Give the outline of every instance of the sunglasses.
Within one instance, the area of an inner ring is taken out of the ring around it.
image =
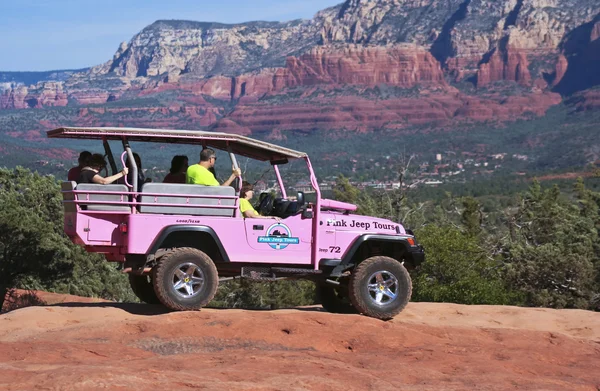
[[[210,157],[216,161],[217,159],[217,157],[215,156]]]

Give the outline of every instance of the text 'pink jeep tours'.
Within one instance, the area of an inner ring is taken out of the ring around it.
[[[118,128],[59,128],[48,132],[48,138],[94,139],[102,141],[113,172],[118,172],[108,140],[122,141],[121,165],[128,156],[134,183],[138,175],[130,142],[140,142],[185,144],[216,149],[228,152],[233,166],[237,168],[236,155],[251,158],[272,165],[279,185],[280,198],[264,197],[258,210],[265,215],[278,213],[281,220],[242,218],[239,207],[240,179],[235,188],[180,184],[145,183],[137,193],[138,183],[105,185],[62,182],[65,214],[64,231],[76,243],[86,247],[86,251],[104,254],[109,261],[123,262],[133,290],[140,299],[147,303],[160,303],[173,310],[197,310],[208,304],[214,297],[220,280],[241,277],[265,281],[283,278],[301,278],[313,280],[324,308],[330,312],[359,313],[381,319],[390,319],[401,311],[409,301],[412,290],[411,279],[407,271],[424,261],[424,252],[410,231],[406,232],[402,225],[387,220],[351,214],[357,209],[355,205],[323,199],[309,157],[304,153],[238,135],[212,132]],[[295,200],[289,200],[278,167],[294,159],[305,160],[316,197],[314,204],[305,202],[304,194],[299,192]]]

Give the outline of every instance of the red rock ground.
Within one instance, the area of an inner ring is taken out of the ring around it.
[[[205,309],[199,312],[166,313],[159,306],[107,303],[63,303],[51,306],[23,308],[0,316],[0,390],[52,389],[69,390],[109,389],[120,390],[206,389],[211,390],[479,390],[600,390],[600,313],[572,310],[526,309],[513,307],[469,306],[446,304],[412,303],[395,320],[384,322],[362,316],[330,314],[317,307],[270,311],[254,311]]]

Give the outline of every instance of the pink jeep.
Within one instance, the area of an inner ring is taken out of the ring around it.
[[[330,312],[359,313],[381,319],[390,319],[401,311],[409,301],[412,291],[411,278],[407,271],[424,261],[424,251],[410,231],[391,221],[352,214],[358,208],[354,205],[322,198],[318,183],[308,156],[304,153],[238,135],[212,132],[118,128],[60,128],[47,132],[49,138],[95,139],[103,142],[113,173],[119,171],[108,142],[113,139],[122,142],[121,165],[128,155],[134,183],[105,185],[62,182],[65,233],[76,243],[85,247],[87,251],[105,254],[108,261],[121,262],[135,294],[145,303],[160,303],[173,310],[199,310],[214,298],[220,280],[238,277],[269,281],[281,278],[301,278],[313,280],[324,308]],[[281,198],[264,197],[258,209],[265,215],[279,214],[281,221],[243,218],[239,209],[239,190],[241,179],[232,187],[215,187],[181,184],[145,183],[138,193],[137,170],[130,142],[189,144],[227,151],[233,166],[237,167],[236,154],[273,165]],[[288,199],[278,166],[299,158],[305,161],[316,197],[315,203],[306,203],[303,192],[299,192],[295,200]]]

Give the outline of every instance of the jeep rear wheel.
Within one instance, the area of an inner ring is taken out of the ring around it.
[[[358,312],[371,317],[384,320],[389,320],[402,311],[409,302],[412,292],[412,284],[410,276],[405,267],[395,259],[383,256],[376,256],[367,259],[360,263],[354,270],[350,278],[349,291],[350,300]]]
[[[218,287],[218,272],[212,260],[202,251],[191,248],[176,248],[160,258],[153,270],[153,281],[155,293],[162,304],[172,310],[182,311],[187,310],[198,310],[205,306],[213,299]]]
[[[161,303],[155,293],[153,285],[152,280],[150,276],[129,274],[129,282],[132,290],[137,297],[143,302],[149,304],[159,304]]]
[[[333,313],[352,314],[356,314],[357,310],[353,306],[348,297],[348,286],[346,285],[335,286],[324,282],[320,282],[316,284],[316,295],[323,308],[327,311]]]

